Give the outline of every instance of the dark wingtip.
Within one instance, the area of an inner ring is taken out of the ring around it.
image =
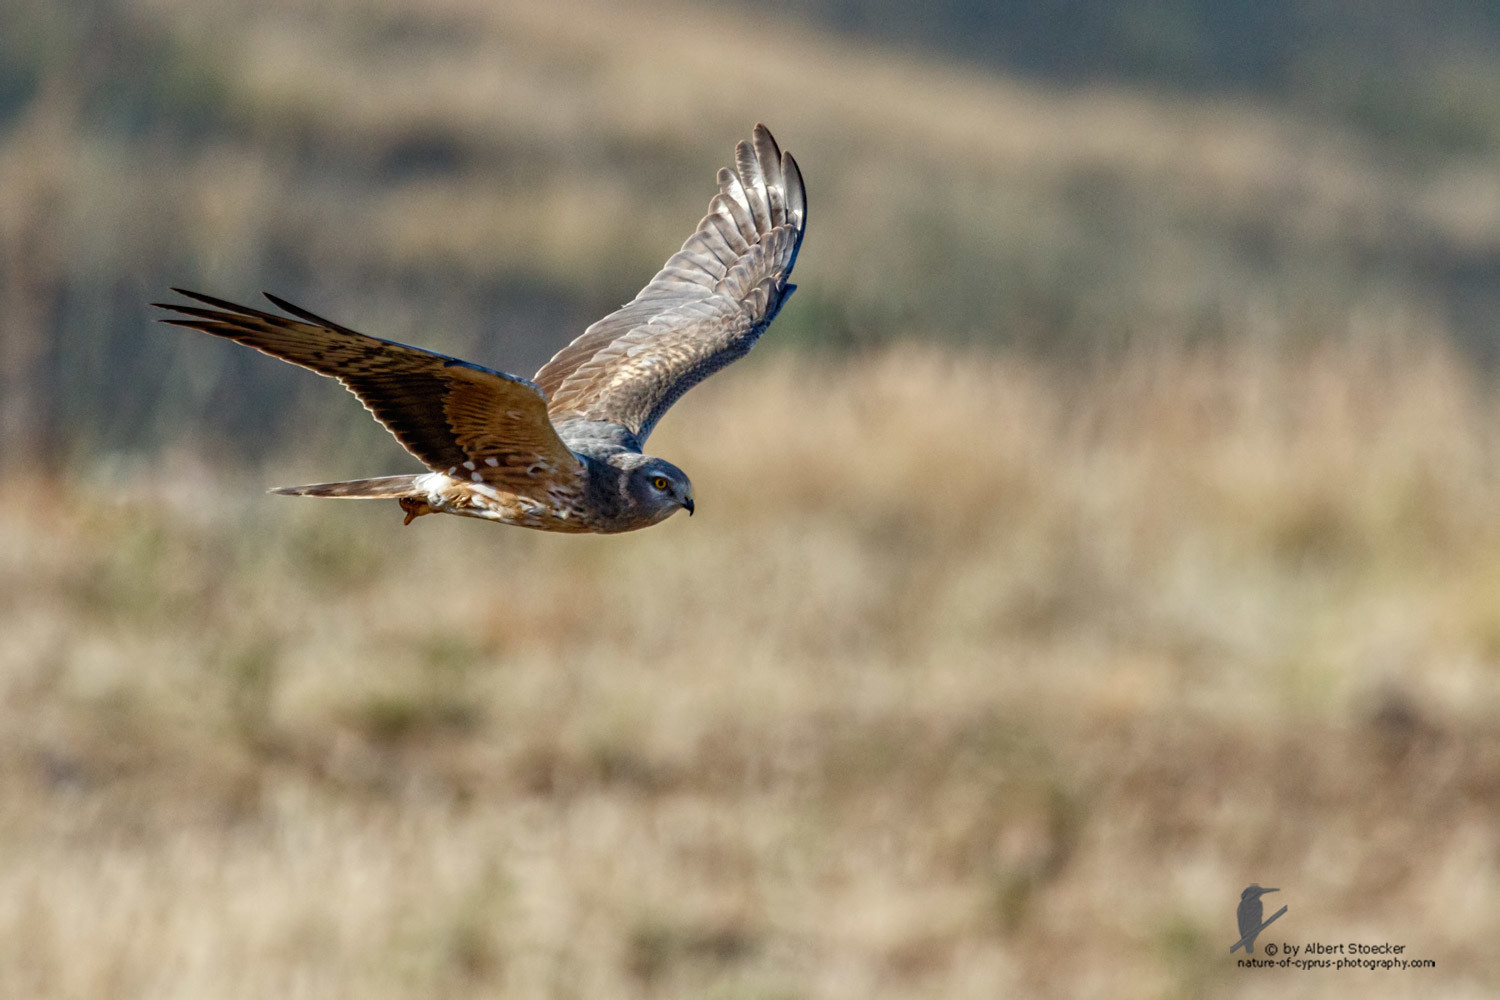
[[[289,302],[268,291],[262,290],[261,294],[264,299],[268,301],[281,311],[304,321],[309,318],[305,311],[300,309]],[[330,324],[321,323],[326,326]]]
[[[217,306],[219,306],[223,301],[202,293],[176,286],[171,286],[170,290],[178,294],[196,301]]]
[[[207,305],[238,318],[250,317],[262,320],[279,321],[284,322],[284,318],[213,296],[174,286],[171,290],[193,300]],[[185,311],[181,306],[169,306],[169,308]]]
[[[183,308],[181,304],[162,302],[149,302],[148,307],[167,311],[182,312]],[[193,294],[176,287],[171,287],[170,290],[176,293],[187,296],[191,296]],[[178,321],[166,318],[158,317],[158,322],[171,323]]]
[[[267,291],[262,291],[262,295],[280,309],[301,320],[333,330],[358,336],[365,336],[351,329],[294,304]]]

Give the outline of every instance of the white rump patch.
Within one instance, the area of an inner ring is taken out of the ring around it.
[[[440,506],[440,495],[443,489],[451,483],[449,476],[436,472],[432,472],[416,477],[413,482],[413,486],[428,495],[429,503],[435,507]]]

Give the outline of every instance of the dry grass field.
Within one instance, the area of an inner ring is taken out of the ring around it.
[[[272,462],[269,477],[200,467],[193,447],[162,458],[163,478],[127,464],[6,481],[0,512],[0,995],[20,997],[578,997],[842,998],[1487,996],[1495,993],[1500,851],[1500,395],[1442,348],[1415,336],[1296,351],[1220,347],[1127,356],[1071,368],[1019,357],[903,349],[802,367],[787,355],[750,360],[682,401],[652,443],[695,476],[700,513],[629,537],[562,538],[439,517],[402,529],[395,504],[268,498],[259,488],[328,470],[312,453]],[[1229,959],[1238,891],[1251,881],[1280,887],[1290,911],[1270,940],[1391,940],[1438,964],[1425,972],[1249,972]]]
[[[1458,48],[1418,96],[1470,140],[1407,129],[1402,76],[1377,81],[1357,122],[1273,94],[1020,77],[838,26],[842,3],[553,0],[5,0],[0,5],[0,998],[774,1000],[1494,997],[1500,987],[1500,383],[1500,186],[1490,53]],[[351,326],[523,373],[639,287],[698,220],[734,142],[762,119],[801,160],[811,217],[792,300],[757,354],[678,402],[650,444],[694,477],[698,514],[620,538],[555,537],[446,517],[403,526],[396,505],[269,498],[265,486],[404,471],[413,465],[336,387],[230,345],[154,324],[147,306],[174,284],[246,301],[264,287]],[[1257,881],[1290,908],[1265,941],[1393,941],[1436,967],[1409,971],[1249,971],[1229,956],[1240,889]],[[1302,57],[1340,83],[1339,52]],[[1449,35],[1412,31],[1411,48],[1436,50]]]

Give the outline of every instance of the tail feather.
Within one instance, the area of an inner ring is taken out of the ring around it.
[[[414,486],[417,475],[399,475],[349,481],[274,488],[269,491],[274,494],[286,495],[364,499],[399,498],[419,495],[420,491]]]

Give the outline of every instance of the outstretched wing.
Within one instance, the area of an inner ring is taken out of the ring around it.
[[[534,379],[547,394],[554,421],[573,417],[621,424],[642,442],[668,407],[692,386],[747,353],[795,287],[787,282],[801,244],[806,220],[805,191],[798,166],[790,154],[783,154],[765,126],[756,125],[753,143],[742,141],[736,147],[736,171],[722,169],[718,175],[720,190],[694,234],[630,303],[595,323],[539,370]]]
[[[559,438],[549,419],[545,396],[531,381],[436,353],[364,335],[317,316],[267,293],[267,299],[299,320],[271,314],[198,293],[172,289],[211,308],[158,302],[153,305],[185,316],[162,321],[224,337],[342,382],[414,456],[434,471],[490,483],[527,496],[546,488],[540,473],[565,474],[581,467],[578,459]]]

